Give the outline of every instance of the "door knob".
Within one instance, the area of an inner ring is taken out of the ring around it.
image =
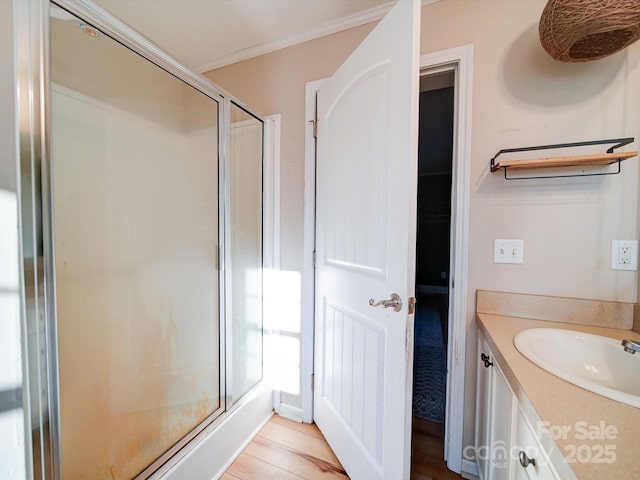
[[[398,312],[402,309],[402,304],[401,297],[395,293],[390,294],[390,299],[386,300],[381,300],[376,302],[373,298],[369,300],[369,305],[373,307],[382,306],[385,308],[393,308],[394,312]]]
[[[528,456],[525,452],[521,450],[519,453],[519,461],[522,467],[526,468],[528,465],[532,465],[535,468],[536,464],[535,458],[528,457]]]

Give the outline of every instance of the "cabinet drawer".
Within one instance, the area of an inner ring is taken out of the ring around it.
[[[512,455],[520,456],[522,451],[526,454],[527,458],[521,459],[526,462],[528,457],[532,461],[525,467],[522,466],[519,458],[515,460],[516,478],[528,480],[557,480],[558,478],[548,461],[547,457],[538,441],[534,431],[523,416],[521,411],[518,408],[516,419],[516,436],[512,451]]]

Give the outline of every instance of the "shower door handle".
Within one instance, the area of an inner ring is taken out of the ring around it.
[[[390,299],[386,300],[381,300],[376,302],[373,298],[369,300],[369,305],[373,307],[382,306],[385,308],[393,308],[394,312],[399,312],[402,307],[402,301],[400,296],[395,293],[390,294]]]

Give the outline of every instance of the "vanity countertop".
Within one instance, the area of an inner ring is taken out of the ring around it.
[[[640,479],[640,409],[625,405],[580,388],[547,372],[530,361],[515,348],[513,339],[518,332],[531,328],[558,328],[580,331],[620,339],[627,338],[640,341],[640,334],[624,329],[589,326],[521,318],[485,313],[477,313],[478,324],[517,398],[521,408],[536,430],[537,422],[541,421],[548,426],[546,431],[542,429],[540,438],[562,480],[574,477],[580,480],[593,479]],[[640,383],[640,371],[637,379]]]

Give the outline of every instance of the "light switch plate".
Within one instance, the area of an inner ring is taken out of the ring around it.
[[[638,256],[638,241],[634,240],[612,240],[611,255],[611,270],[624,270],[635,271],[637,270]]]
[[[522,239],[494,239],[494,263],[511,264],[523,264],[524,242]]]

